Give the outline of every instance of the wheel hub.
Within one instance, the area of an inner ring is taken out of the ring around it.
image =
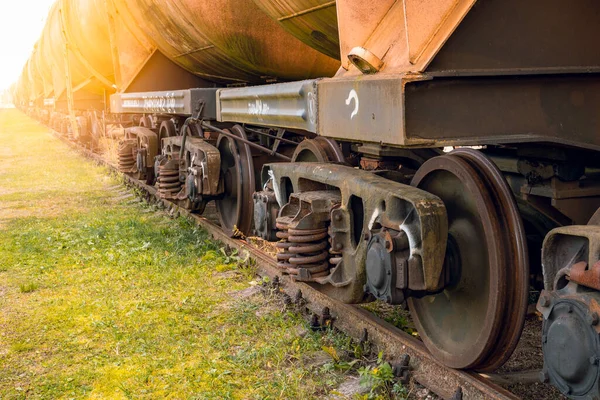
[[[551,302],[547,307],[542,307],[542,312],[546,316],[543,328],[542,345],[544,356],[544,369],[541,375],[543,381],[549,381],[556,386],[565,394],[573,398],[585,398],[591,393],[598,393],[598,389],[600,374],[600,342],[597,331],[598,318],[591,318],[591,312],[588,306],[583,302],[567,297],[573,291],[571,287],[555,293]]]

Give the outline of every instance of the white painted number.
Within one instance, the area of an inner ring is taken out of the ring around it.
[[[352,119],[358,114],[359,108],[359,99],[357,93],[353,88],[349,93],[348,97],[345,102],[348,107],[352,101],[353,99],[355,104],[355,105],[350,117]]]

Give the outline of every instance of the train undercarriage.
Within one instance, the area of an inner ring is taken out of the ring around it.
[[[112,96],[110,119],[126,128],[119,144],[119,170],[157,187],[160,196],[201,214],[209,202],[215,201],[222,229],[230,236],[256,236],[275,243],[279,270],[296,280],[310,283],[326,294],[349,304],[380,300],[394,305],[407,303],[422,340],[435,357],[452,368],[494,371],[504,364],[517,346],[529,306],[536,303],[543,320],[544,369],[540,377],[574,399],[599,396],[600,322],[600,227],[600,171],[595,140],[586,138],[588,145],[581,145],[582,137],[507,135],[482,141],[481,136],[435,138],[424,128],[419,139],[403,133],[403,143],[388,144],[350,140],[352,133],[324,136],[317,134],[330,124],[319,112],[319,103],[331,95],[321,81],[302,82],[233,89],[197,89],[160,93],[130,93]],[[425,128],[418,107],[409,102],[398,109],[404,119]],[[344,89],[349,95],[348,112],[354,112],[363,92],[355,85]],[[399,117],[385,108],[389,98],[367,110],[367,119],[378,120],[380,113]],[[573,104],[560,108],[552,105],[554,114],[574,112]],[[547,88],[548,99],[566,92],[564,88]],[[527,88],[515,97],[530,95]],[[479,116],[494,122],[494,115]],[[429,87],[439,101],[435,85]],[[537,80],[542,87],[551,80]],[[310,117],[317,111],[319,120]]]

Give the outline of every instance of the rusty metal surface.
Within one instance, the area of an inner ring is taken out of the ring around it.
[[[588,265],[595,265],[600,259],[600,226],[596,225],[572,225],[563,227],[556,228],[549,232],[545,237],[542,249],[542,263],[544,278],[544,288],[549,291],[554,288],[555,280],[560,270],[578,263],[584,262]]]
[[[84,2],[75,0],[59,0],[53,6],[50,12],[38,46],[40,56],[35,58],[40,64],[36,67],[52,80],[52,93],[55,98],[59,98],[65,92],[67,82],[65,78],[64,61],[64,54],[67,44],[69,49],[69,62],[73,87],[83,85],[92,93],[102,94],[105,89],[112,90],[114,73],[108,31],[108,23],[104,0],[88,0]]]
[[[329,139],[322,137],[317,137],[313,139],[305,139],[297,145],[291,159],[292,162],[325,162],[344,163],[344,156],[338,144],[333,139]]]
[[[230,129],[224,131],[232,135],[230,137],[220,133],[216,145],[221,155],[220,175],[223,182],[223,196],[215,201],[220,223],[223,230],[231,236],[241,233],[246,236],[251,232],[254,215],[253,193],[258,189],[255,173],[251,148],[248,144],[234,140],[235,137],[248,141],[245,130],[239,125],[235,125]]]
[[[505,245],[499,219],[495,215],[491,194],[482,176],[464,160],[456,156],[447,155],[429,159],[416,173],[411,184],[440,198],[448,210],[448,248],[445,266],[452,278],[442,293],[420,299],[411,297],[408,301],[416,328],[430,351],[445,364],[454,368],[478,368],[493,350],[500,332],[504,308],[507,301],[506,288],[509,283],[507,258],[505,254]]]
[[[600,33],[600,26],[597,22],[596,16],[600,13],[600,4],[593,0],[573,0],[567,4],[560,0],[492,0],[477,2],[463,20],[430,64],[426,71],[438,75],[514,74],[549,73],[598,72],[600,63],[600,57],[597,52],[588,51],[597,44],[595,39]]]
[[[595,111],[600,105],[600,78],[597,74],[553,76],[549,75],[521,77],[517,79],[494,77],[432,79],[428,76],[377,74],[355,78],[322,79],[317,82],[317,133],[324,136],[361,142],[376,142],[405,147],[430,147],[517,143],[546,142],[596,150],[600,149],[600,140],[596,133],[599,122]],[[279,124],[288,125],[282,119]],[[308,112],[306,104],[303,109]]]
[[[347,0],[337,0],[342,67],[337,74],[339,76],[360,74],[348,57],[352,49],[359,47],[365,49],[382,61],[381,71],[386,73],[419,72],[423,71],[474,4],[476,0],[407,0],[400,2],[389,0],[370,2]]]
[[[518,343],[523,329],[529,298],[529,287],[530,271],[528,251],[524,226],[515,198],[503,175],[493,162],[482,153],[472,149],[463,148],[454,150],[451,154],[459,157],[471,164],[485,180],[489,191],[494,200],[496,211],[496,217],[500,223],[504,244],[500,245],[506,256],[507,263],[506,267],[508,284],[506,286],[506,298],[502,320],[502,331],[495,345],[493,350],[477,369],[481,370],[492,371],[500,367],[508,360]]]
[[[588,264],[586,262],[582,261],[571,266],[569,276],[569,280],[586,287],[597,290],[600,290],[600,261],[595,263],[588,268]]]
[[[432,356],[421,342],[404,332],[361,308],[339,302],[331,298],[305,283],[292,281],[290,278],[282,277],[283,289],[291,296],[295,296],[300,289],[308,309],[319,314],[327,306],[335,319],[335,326],[355,338],[363,338],[365,329],[368,333],[368,340],[390,357],[397,358],[404,354],[410,355],[410,370],[414,379],[444,399],[450,399],[460,387],[465,400],[517,400],[516,396],[479,374],[452,369],[444,366]],[[181,215],[185,215],[207,230],[214,239],[221,241],[242,252],[248,252],[257,262],[259,274],[273,278],[280,275],[275,259],[243,240],[233,239],[223,232],[219,226],[207,219],[190,213],[170,202],[163,202]],[[58,138],[100,164],[105,165],[116,171],[116,167],[94,153],[58,135]],[[131,185],[142,189],[151,197],[156,195],[157,189],[129,176],[124,175],[125,180]]]
[[[115,94],[110,97],[110,107],[112,113],[144,113],[173,114],[191,116],[196,108],[201,102],[203,104],[201,117],[212,120],[216,119],[216,89],[210,88],[204,88],[202,89],[195,89],[134,93],[123,93]]]
[[[361,302],[364,297],[364,284],[366,283],[365,264],[370,233],[374,226],[383,226],[404,231],[411,239],[409,264],[413,266],[414,281],[420,283],[420,290],[434,290],[438,289],[445,251],[445,239],[447,235],[446,216],[444,205],[437,197],[413,187],[388,180],[368,172],[341,165],[321,163],[282,163],[268,165],[269,172],[278,201],[282,205],[286,203],[292,186],[294,193],[335,188],[341,192],[341,205],[331,212],[335,215],[331,223],[330,233],[331,243],[334,250],[341,251],[342,262],[337,263],[328,276],[319,279],[324,292],[347,303]]]
[[[255,0],[253,1],[273,19],[280,23],[286,30],[299,39],[310,46],[335,59],[339,59],[340,55],[340,51],[338,33],[338,25],[335,0]]]
[[[282,239],[275,245],[279,249],[277,266],[284,273],[289,275],[295,280],[307,282],[318,282],[318,278],[328,276],[330,268],[330,250],[337,250],[330,247],[328,231],[332,209],[339,207],[342,199],[338,190],[324,190],[299,193],[292,193],[287,204],[283,205],[276,221],[276,226],[279,230],[276,234],[277,238]],[[335,267],[337,263],[331,263]]]
[[[317,123],[316,80],[303,81],[241,88],[221,89],[217,91],[217,121],[228,122],[249,123],[259,125],[301,129],[311,132],[315,132]]]
[[[114,4],[123,17],[134,21],[156,45],[163,54],[186,69],[206,79],[224,82],[264,82],[270,79],[294,80],[333,75],[339,65],[338,61],[326,56],[307,46],[289,34],[257,7],[252,0],[234,1],[230,0],[206,1],[180,0],[171,1],[161,0],[114,0]]]

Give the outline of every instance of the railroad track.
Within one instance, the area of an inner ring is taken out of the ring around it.
[[[536,371],[518,375],[513,379],[504,375],[482,374],[448,368],[434,359],[422,342],[373,314],[357,306],[345,304],[328,297],[306,283],[293,281],[289,276],[282,276],[276,265],[276,259],[245,240],[228,237],[218,225],[204,217],[192,213],[167,200],[158,197],[156,188],[120,172],[117,167],[98,154],[63,136],[56,131],[52,131],[55,136],[85,156],[108,168],[114,173],[123,177],[127,185],[143,191],[147,201],[155,203],[162,203],[170,212],[187,218],[205,229],[215,239],[241,252],[246,252],[255,260],[258,274],[273,279],[278,276],[280,288],[294,300],[300,291],[303,300],[301,305],[314,315],[321,315],[326,307],[334,321],[336,327],[353,338],[365,340],[365,338],[388,356],[399,360],[405,355],[410,356],[409,373],[411,378],[442,398],[455,400],[466,399],[496,399],[503,400],[520,398],[495,382],[508,383],[530,381],[536,378]]]

